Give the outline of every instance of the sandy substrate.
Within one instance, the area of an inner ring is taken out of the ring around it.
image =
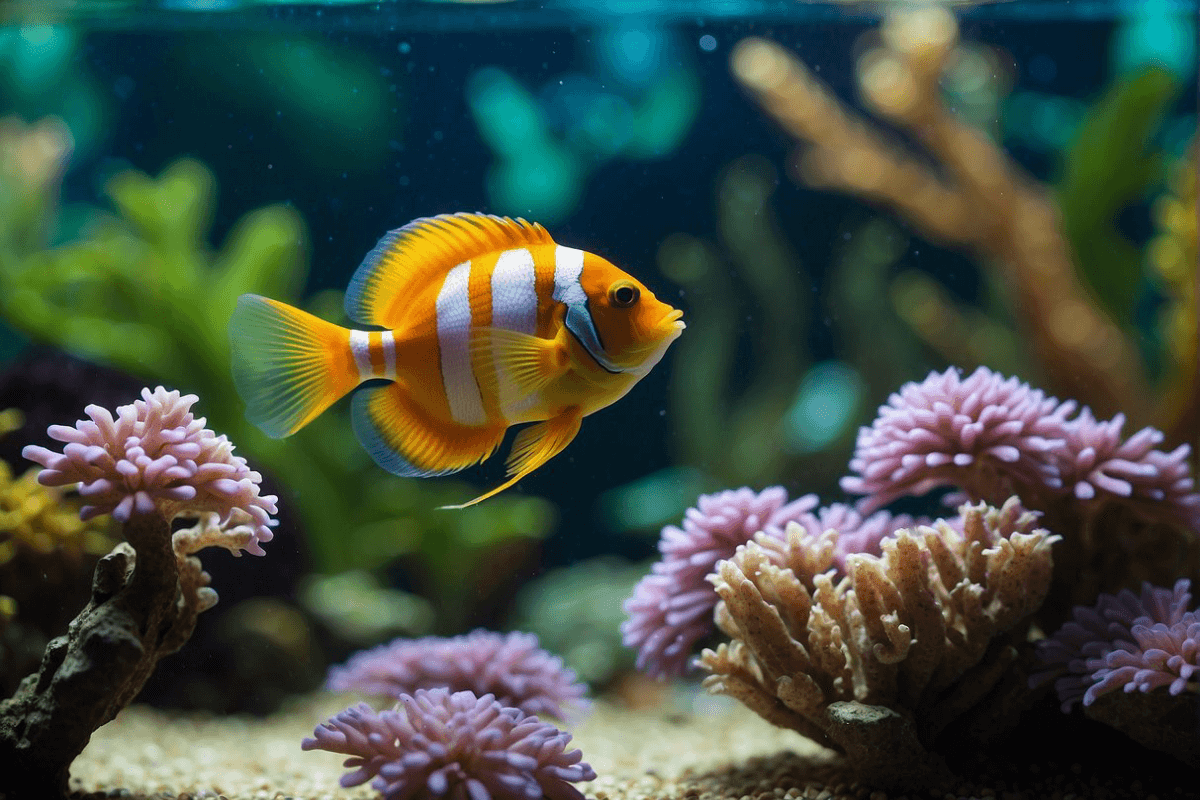
[[[576,731],[575,742],[600,777],[579,787],[594,800],[737,800],[754,799],[815,800],[888,800],[888,794],[857,785],[838,765],[833,755],[793,732],[774,728],[740,706],[719,704],[705,712],[683,715],[627,711],[602,703]],[[340,788],[341,755],[300,751],[299,743],[319,723],[344,708],[349,698],[320,696],[266,720],[227,718],[180,717],[139,707],[127,708],[116,720],[100,729],[72,768],[72,788],[109,797],[252,800],[345,800],[380,797],[368,787]],[[1143,786],[1138,780],[1123,786],[1091,777],[1074,764],[1048,771],[1033,765],[1020,770],[1020,778],[981,786],[966,783],[951,789],[907,795],[912,798],[996,798],[1000,800],[1065,800],[1135,798],[1142,800],[1171,800],[1193,796],[1181,789]]]

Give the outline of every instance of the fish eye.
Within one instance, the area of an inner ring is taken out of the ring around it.
[[[640,297],[640,292],[637,286],[627,283],[618,283],[611,288],[609,294],[610,301],[615,307],[626,308],[633,306]]]

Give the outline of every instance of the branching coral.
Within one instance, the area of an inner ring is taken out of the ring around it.
[[[122,518],[124,541],[98,563],[90,603],[70,624],[66,635],[49,642],[39,672],[26,678],[12,697],[0,703],[0,774],[23,776],[20,784],[9,787],[9,799],[66,796],[70,763],[87,743],[93,730],[111,719],[138,693],[160,658],[179,649],[191,635],[198,614],[217,602],[195,552],[210,546],[261,553],[259,543],[269,539],[276,498],[258,494],[259,475],[232,454],[231,443],[207,430],[189,411],[196,398],[161,389],[142,391],[143,400],[118,409],[116,416],[95,407],[88,409],[92,420],[52,432],[67,443],[61,455],[40,447],[27,447],[27,456],[46,467],[38,479],[55,486],[77,483],[96,505]],[[182,516],[197,519],[196,526],[172,533],[172,521]]]
[[[1149,747],[1169,752],[1193,766],[1200,766],[1200,744],[1195,737],[1195,718],[1200,709],[1196,694],[1200,689],[1200,611],[1188,610],[1191,598],[1189,580],[1181,579],[1170,589],[1143,584],[1140,596],[1126,589],[1115,595],[1101,594],[1093,607],[1079,606],[1072,610],[1073,619],[1037,646],[1037,656],[1042,668],[1030,679],[1033,686],[1052,679],[1064,712],[1081,701],[1088,715],[1119,728]]]
[[[857,554],[881,555],[883,541],[901,529],[928,523],[928,519],[915,519],[908,515],[893,515],[885,511],[879,511],[865,517],[852,507],[841,503],[834,503],[811,512],[800,515],[795,521],[817,542],[826,531],[837,532],[833,541],[833,564],[840,573],[845,574],[847,557]]]
[[[419,689],[446,688],[453,692],[468,690],[479,696],[489,694],[506,707],[518,708],[526,714],[572,721],[586,712],[585,686],[577,682],[574,672],[564,667],[562,660],[539,647],[537,637],[532,634],[515,632],[507,634],[478,630],[466,635],[450,638],[434,637],[400,639],[354,655],[345,665],[331,669],[326,686],[333,691],[356,691],[398,699]]]
[[[1050,545],[1059,538],[1033,526],[1036,519],[1013,498],[1000,509],[981,504],[961,506],[961,529],[944,521],[899,531],[882,542],[882,556],[858,554],[846,558],[847,575],[839,580],[833,570],[836,530],[814,535],[799,525],[789,525],[785,539],[760,534],[719,565],[711,579],[722,600],[716,611],[717,624],[733,641],[703,653],[700,664],[713,674],[704,681],[711,691],[735,696],[770,722],[797,730],[843,752],[874,782],[901,784],[926,774],[932,765],[923,751],[949,723],[981,702],[1013,662],[1024,631],[1022,624],[1040,605],[1049,586],[1052,569]]]
[[[1052,198],[980,130],[964,123],[945,105],[939,81],[958,44],[957,23],[949,10],[935,6],[894,12],[883,22],[879,42],[858,60],[860,89],[867,107],[908,134],[938,161],[936,170],[849,110],[788,51],[763,39],[744,39],[732,53],[732,74],[802,146],[795,159],[796,173],[808,185],[845,191],[894,210],[930,240],[966,250],[994,268],[1010,289],[1010,307],[1055,393],[1082,398],[1105,414],[1123,409],[1139,420],[1145,416],[1147,379],[1133,343],[1092,299],[1079,277]]]
[[[583,800],[583,796],[571,783],[597,777],[578,749],[566,751],[571,736],[518,710],[504,707],[490,695],[479,697],[468,691],[453,693],[446,689],[420,689],[413,695],[402,695],[396,709],[376,712],[364,704],[347,709],[319,727],[301,744],[304,750],[322,749],[351,756],[344,765],[355,769],[340,780],[346,788],[370,781],[386,800],[404,800],[421,797],[470,798],[474,800],[527,800],[544,797],[553,800]]]

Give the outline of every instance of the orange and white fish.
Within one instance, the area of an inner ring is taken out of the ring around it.
[[[682,313],[657,299],[644,285],[600,256],[556,244],[542,225],[482,214],[457,214],[418,219],[384,236],[354,274],[345,297],[346,314],[357,323],[384,330],[348,330],[280,302],[253,294],[242,295],[231,320],[234,379],[251,421],[275,439],[293,434],[365,380],[386,379],[386,386],[364,388],[352,398],[352,423],[359,441],[382,468],[401,476],[436,476],[459,471],[489,458],[514,424],[537,422],[518,433],[506,463],[508,478],[502,485],[457,508],[473,505],[509,487],[562,451],[578,433],[582,418],[617,401],[654,367],[684,328]]]

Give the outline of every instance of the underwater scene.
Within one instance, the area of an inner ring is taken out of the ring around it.
[[[1200,798],[1200,397],[1196,2],[1192,0],[929,0],[925,2],[606,0],[286,2],[247,0],[0,0],[0,799],[773,800]]]

